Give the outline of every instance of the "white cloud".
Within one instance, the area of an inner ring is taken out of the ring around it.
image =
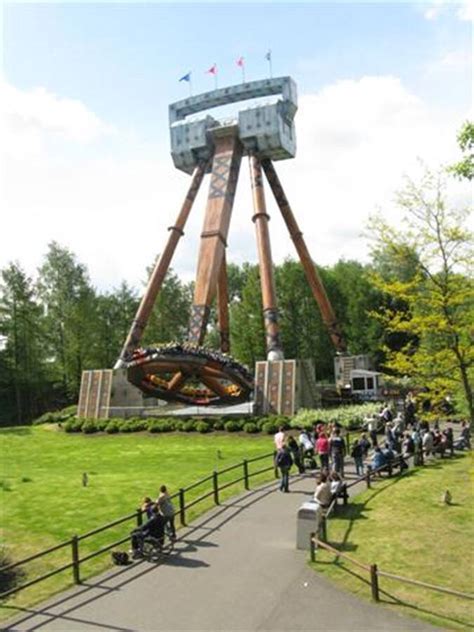
[[[86,144],[96,140],[100,137],[114,132],[112,126],[106,124],[93,112],[88,109],[80,101],[55,95],[42,87],[38,87],[28,91],[22,91],[3,81],[0,85],[0,99],[2,103],[2,144],[4,153],[22,156],[26,153],[38,154],[46,136],[55,136],[81,144]]]
[[[433,0],[423,11],[424,17],[428,20],[435,20],[449,12],[454,12],[454,15],[459,19],[463,21],[474,21],[474,4],[473,0],[459,0],[455,2],[451,0]]]
[[[13,258],[20,260],[31,273],[38,264],[50,241],[54,239],[72,249],[89,268],[95,284],[102,287],[118,285],[123,278],[136,285],[145,277],[145,269],[161,249],[183,201],[190,179],[174,169],[166,146],[150,146],[117,131],[114,142],[120,146],[120,158],[95,143],[75,153],[77,143],[101,138],[111,128],[81,103],[70,109],[69,100],[46,96],[59,116],[55,119],[45,108],[42,90],[25,93],[15,89],[17,98],[10,109],[9,134],[34,151],[11,154],[5,162],[4,220],[0,238],[0,267]],[[393,222],[402,221],[392,202],[395,190],[400,187],[403,173],[413,174],[418,168],[417,157],[423,157],[434,166],[457,159],[456,132],[466,113],[437,112],[407,90],[397,77],[364,77],[357,80],[340,81],[325,87],[315,94],[301,96],[297,117],[298,152],[295,159],[275,164],[313,257],[322,264],[331,264],[341,257],[362,259],[367,253],[367,245],[360,237],[370,213],[380,206]],[[232,261],[257,260],[247,164],[243,161],[229,238],[228,258]],[[172,266],[187,279],[193,278],[208,186],[207,180],[199,194]],[[267,189],[274,260],[279,261],[294,253],[291,241]],[[36,125],[13,126],[18,119],[41,122]],[[46,141],[60,133],[63,144],[49,145]]]

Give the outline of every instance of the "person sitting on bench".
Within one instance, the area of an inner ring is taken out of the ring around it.
[[[158,546],[162,547],[164,543],[164,529],[166,520],[163,515],[159,514],[159,507],[155,504],[152,508],[152,516],[146,523],[132,531],[131,534],[132,558],[135,559],[141,556],[142,545],[146,537],[153,537],[157,542]]]

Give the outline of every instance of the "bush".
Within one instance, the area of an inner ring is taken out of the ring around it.
[[[240,430],[241,429],[241,425],[238,421],[234,420],[229,420],[224,423],[224,429],[228,432],[236,432]]]
[[[199,421],[195,422],[195,430],[200,433],[207,433],[211,431],[212,429],[211,425],[206,422],[202,421]]]
[[[175,430],[175,425],[174,420],[166,418],[164,419],[152,419],[148,420],[147,424],[147,428],[148,432],[154,433],[169,432]]]
[[[274,422],[270,421],[266,421],[266,422],[262,424],[262,431],[266,433],[267,434],[275,434],[278,430],[278,425],[275,425]]]
[[[108,422],[105,428],[105,432],[109,434],[113,434],[118,433],[120,429],[119,425],[119,421],[118,423],[117,420],[113,419]]]
[[[109,422],[109,419],[97,419],[96,422],[97,430],[102,432],[105,431],[106,428]]]
[[[221,418],[216,418],[213,422],[212,421],[213,429],[217,431],[225,429],[224,428],[224,420]]]
[[[72,418],[66,422],[63,427],[66,432],[81,432],[84,421],[83,419]]]
[[[45,413],[35,420],[33,421],[33,425],[39,425],[47,423],[58,423],[66,421],[76,416],[77,412],[77,406],[73,405],[65,408],[59,411],[49,412]]]
[[[246,433],[258,433],[259,431],[259,429],[256,423],[250,422],[248,422],[244,424],[243,429]]]
[[[194,430],[194,421],[190,420],[185,420],[183,421],[178,421],[176,424],[176,429],[181,432],[190,432]]]
[[[82,425],[82,429],[81,429],[84,434],[92,434],[98,432],[98,428],[97,425],[96,420],[90,419],[86,419]]]

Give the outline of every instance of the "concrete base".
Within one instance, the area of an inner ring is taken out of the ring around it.
[[[78,406],[78,417],[98,419],[113,417],[121,417],[125,418],[134,417],[151,416],[155,411],[159,414],[166,403],[154,398],[145,398],[140,390],[128,382],[126,369],[106,369],[102,370],[83,371]]]
[[[292,359],[294,360],[268,361],[257,362],[255,373],[255,414],[265,415],[270,414],[277,414],[293,416],[299,408],[315,408],[321,404],[321,394],[316,385],[312,360]]]

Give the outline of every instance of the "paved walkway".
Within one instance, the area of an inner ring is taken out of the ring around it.
[[[295,550],[297,510],[304,500],[309,499],[314,488],[314,478],[306,476],[291,480],[291,494],[283,494],[276,490],[276,482],[245,494],[216,508],[179,533],[180,539],[174,552],[159,565],[141,561],[130,566],[116,569],[22,614],[7,630],[116,631],[122,632],[188,630],[222,631],[361,630],[434,630],[429,625],[417,620],[405,618],[390,610],[359,599],[340,590],[307,566],[308,552]]]

